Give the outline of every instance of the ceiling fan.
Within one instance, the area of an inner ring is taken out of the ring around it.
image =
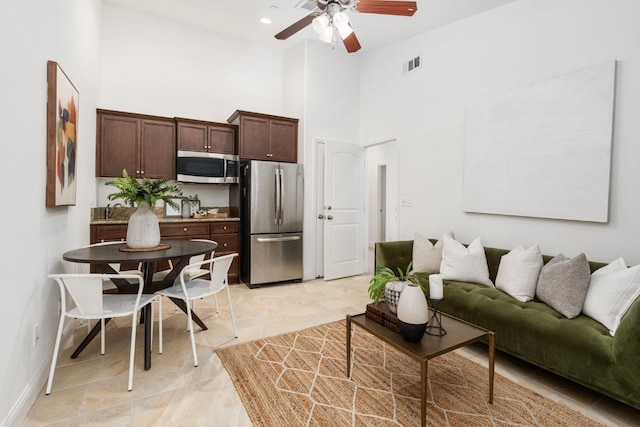
[[[361,13],[407,16],[411,16],[417,11],[417,3],[413,1],[367,0],[307,0],[307,3],[315,4],[313,12],[275,35],[275,39],[284,40],[311,24],[319,36],[320,40],[330,43],[336,40],[338,35],[342,40],[349,54],[358,51],[361,47],[347,16],[344,12],[348,10]]]

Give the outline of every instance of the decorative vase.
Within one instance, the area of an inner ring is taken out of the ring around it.
[[[158,218],[146,202],[142,202],[131,216],[128,223],[126,242],[128,247],[136,249],[151,248],[158,246],[160,242],[160,234]]]
[[[406,286],[408,282],[404,281],[395,281],[393,282],[388,282],[385,286],[385,300],[389,308],[392,313],[397,313],[397,305],[399,301],[401,293]]]
[[[399,321],[400,331],[406,341],[413,342],[420,342],[425,332],[429,316],[428,306],[426,298],[421,288],[417,285],[410,283],[405,287],[400,296],[397,308],[397,316]]]

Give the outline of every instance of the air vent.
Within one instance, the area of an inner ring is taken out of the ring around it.
[[[313,0],[302,0],[294,7],[312,11],[316,9],[317,3]]]
[[[414,71],[419,68],[420,68],[421,64],[421,60],[420,56],[417,56],[403,63],[403,73],[407,74],[406,73]]]

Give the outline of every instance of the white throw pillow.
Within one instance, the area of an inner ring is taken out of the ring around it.
[[[443,242],[441,238],[435,245],[425,236],[419,233],[415,233],[413,244],[412,269],[417,272],[434,273],[439,273],[442,259]],[[450,231],[449,235],[453,238],[453,233]]]
[[[629,308],[640,295],[640,265],[627,268],[624,259],[620,258],[592,273],[589,286],[583,308],[583,314],[592,318],[602,324],[610,330],[610,334],[614,335],[623,317]]]
[[[535,295],[538,279],[543,263],[542,255],[538,245],[533,246],[527,249],[520,245],[516,247],[507,254],[502,255],[496,279],[495,287],[505,292],[520,301],[525,302],[532,300]]]
[[[466,247],[445,233],[442,238],[443,242],[443,251],[442,260],[440,268],[440,274],[442,279],[476,283],[492,287],[495,287],[489,278],[489,272],[484,248],[479,237],[475,239]]]

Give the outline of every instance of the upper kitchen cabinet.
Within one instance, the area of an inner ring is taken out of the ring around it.
[[[237,132],[237,126],[223,123],[207,122],[181,118],[176,118],[177,128],[177,142],[178,150],[202,152],[208,152],[224,154],[237,154],[236,136]]]
[[[239,155],[241,159],[262,160],[296,163],[298,158],[297,152],[298,146],[297,133],[298,119],[263,114],[237,110],[227,121],[238,126]]]
[[[164,178],[175,179],[176,175],[175,167],[176,159],[176,127],[174,119],[161,117],[97,109],[96,176],[105,177],[121,177],[123,168],[133,176],[140,178]]]

